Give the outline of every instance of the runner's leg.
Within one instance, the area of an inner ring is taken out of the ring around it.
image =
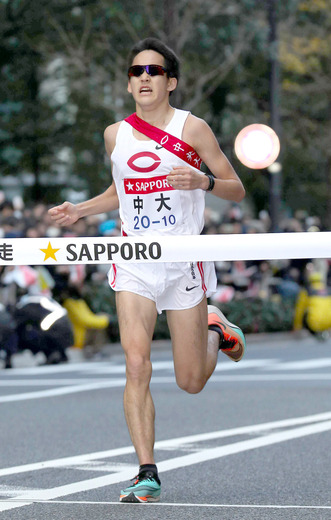
[[[130,292],[122,291],[116,293],[116,302],[121,341],[126,359],[126,385],[124,393],[124,410],[129,431],[140,465],[154,463],[154,430],[155,410],[149,386],[152,372],[152,368],[150,359],[151,345],[157,314],[155,303],[151,300]]]
[[[212,374],[216,366],[217,362],[219,347],[219,335],[213,331],[208,331],[207,322],[207,301],[205,297],[198,305],[190,309],[180,310],[167,310],[167,316],[168,324],[171,336],[173,348],[173,354],[176,380],[179,387],[190,393],[197,393],[201,391]]]

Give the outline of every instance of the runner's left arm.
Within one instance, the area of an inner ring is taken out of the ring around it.
[[[192,146],[215,177],[215,183],[212,194],[226,200],[239,202],[245,197],[245,190],[241,181],[230,163],[220,148],[215,136],[208,124],[203,120],[191,115],[189,115],[183,131],[183,140]],[[189,167],[184,166],[182,167],[175,167],[169,175],[167,179],[170,185],[177,189],[189,190],[196,189],[200,189],[207,190],[209,183],[208,177],[200,174]]]
[[[66,201],[61,205],[51,208],[48,212],[52,220],[59,226],[69,226],[76,222],[79,219],[83,217],[109,212],[118,209],[119,203],[115,182],[113,182],[108,189],[99,195],[80,203],[76,204]],[[109,157],[110,157],[115,145],[119,123],[116,123],[106,128],[104,134],[106,151]]]

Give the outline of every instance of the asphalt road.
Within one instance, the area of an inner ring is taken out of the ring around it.
[[[257,340],[250,338],[245,358],[237,365],[221,354],[215,374],[201,394],[192,396],[180,391],[175,385],[170,350],[166,344],[155,344],[152,390],[157,412],[156,429],[156,452],[162,484],[161,502],[157,504],[126,505],[118,502],[119,491],[137,473],[137,464],[126,428],[122,408],[124,377],[123,357],[117,348],[108,351],[106,356],[93,361],[79,360],[74,356],[69,364],[46,367],[34,366],[27,354],[16,361],[17,369],[0,371],[0,520],[55,520],[141,519],[145,520],[194,519],[250,520],[331,519],[331,340],[320,342],[309,336],[299,339],[278,335]]]

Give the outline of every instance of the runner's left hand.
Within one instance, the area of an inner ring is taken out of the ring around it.
[[[209,187],[209,182],[208,178],[204,175],[197,172],[193,170],[188,167],[176,166],[172,170],[167,177],[167,183],[175,189],[184,190],[190,190],[201,189],[205,190]]]

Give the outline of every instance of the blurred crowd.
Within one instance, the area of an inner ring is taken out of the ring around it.
[[[317,271],[327,286],[331,285],[330,260],[297,260],[216,262],[218,282],[218,290],[213,299],[217,302],[228,302],[235,299],[241,299],[249,297],[266,299],[275,298],[296,298],[309,273]],[[40,203],[28,208],[19,197],[12,201],[4,200],[0,201],[0,238],[14,238],[25,237],[29,238],[46,237],[52,238],[60,236],[68,237],[75,236],[93,237],[98,236],[120,236],[120,220],[117,212],[88,217],[80,220],[69,228],[56,228],[48,215],[48,206]],[[270,220],[267,211],[261,211],[256,219],[245,212],[240,205],[230,202],[222,214],[210,208],[206,208],[204,234],[238,234],[267,233],[270,228]],[[57,266],[48,268],[48,282],[43,282],[53,293],[54,298],[61,299],[76,290],[79,295],[86,279],[101,281],[106,279],[108,266],[84,266]],[[318,217],[307,215],[305,211],[299,211],[292,217],[283,219],[280,223],[280,232],[317,232],[323,229]]]
[[[318,272],[324,285],[331,286],[331,259],[295,259],[227,262],[216,262],[218,281],[218,291],[214,298],[217,302],[227,302],[233,299],[254,298],[269,299],[289,298],[296,299],[302,287],[308,285],[311,274]],[[234,203],[230,203],[221,218],[210,209],[206,209],[204,233],[217,234],[244,234],[269,233],[271,226],[269,214],[265,211],[261,211],[256,219],[244,212],[241,206]],[[292,217],[287,217],[282,219],[279,224],[279,233],[304,232],[318,232],[323,230],[319,217],[309,215],[303,210],[298,212]]]

